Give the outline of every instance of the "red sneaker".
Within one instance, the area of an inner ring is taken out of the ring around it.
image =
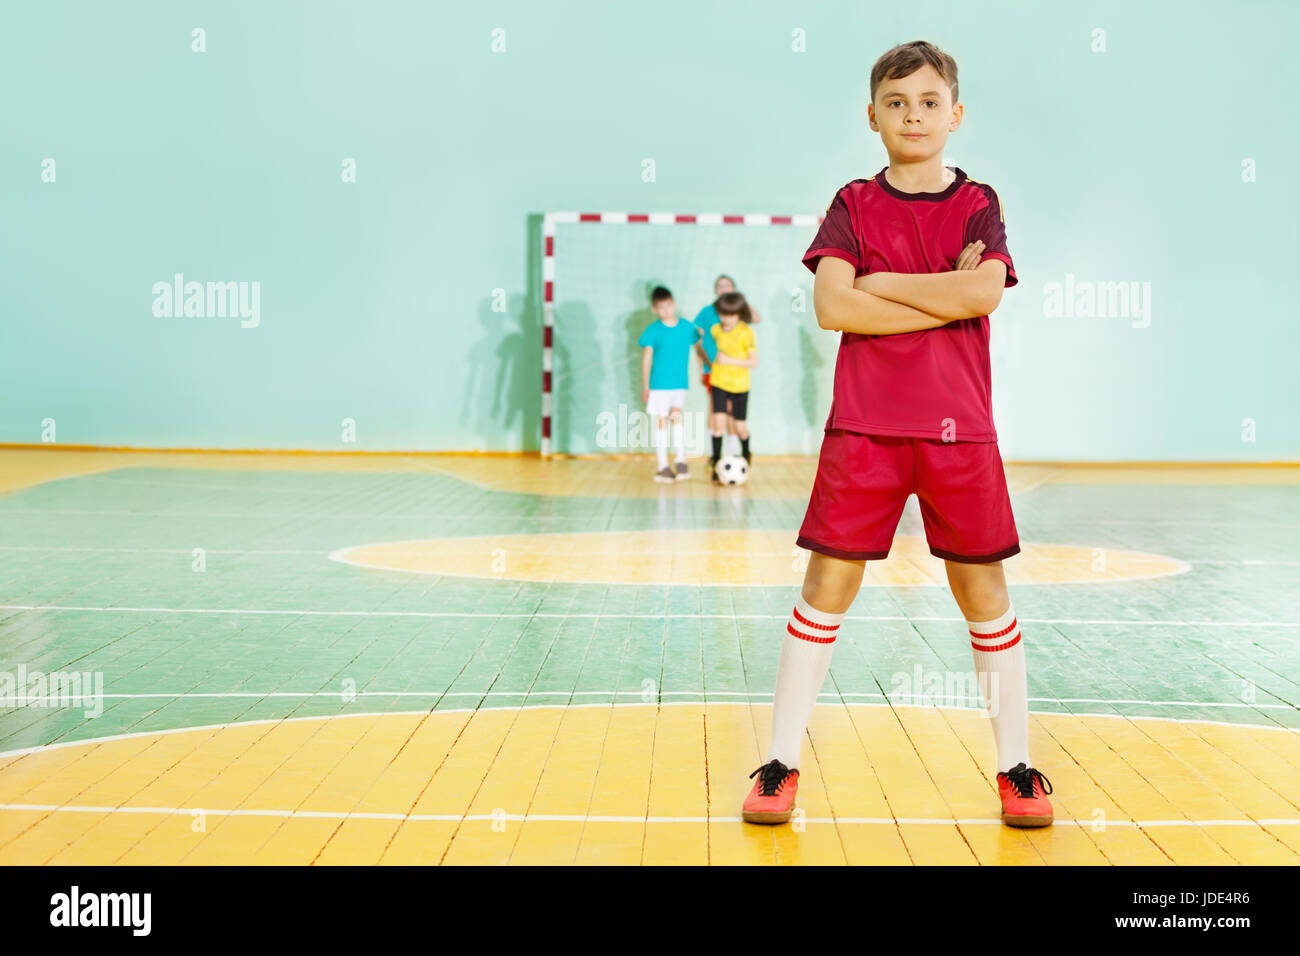
[[[1053,811],[1046,795],[1052,792],[1051,783],[1043,774],[1021,762],[1007,772],[998,772],[997,777],[998,789],[1002,804],[1002,822],[1008,826],[1028,828],[1049,826],[1053,821]]]
[[[775,758],[751,773],[750,778],[759,776],[743,805],[742,817],[745,822],[767,824],[778,824],[787,822],[791,815],[797,790],[799,772],[788,768]]]

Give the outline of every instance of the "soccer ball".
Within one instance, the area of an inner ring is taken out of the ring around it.
[[[733,456],[721,458],[716,465],[716,474],[722,484],[734,486],[744,484],[748,477],[748,464],[743,457]]]

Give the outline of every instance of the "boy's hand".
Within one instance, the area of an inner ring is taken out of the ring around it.
[[[980,258],[984,250],[984,243],[980,240],[976,240],[964,248],[954,267],[953,271],[974,270],[980,263]]]
[[[643,387],[642,396],[642,405],[648,404],[649,392],[650,391],[648,387]]]
[[[978,266],[985,247],[981,240],[976,240],[965,247],[960,254],[952,271],[975,270]],[[878,280],[875,276],[869,274],[854,279],[853,287],[858,290],[870,293],[875,293]]]

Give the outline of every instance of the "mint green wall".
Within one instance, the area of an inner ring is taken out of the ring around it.
[[[6,92],[0,170],[0,443],[37,443],[51,418],[60,444],[341,449],[536,449],[540,414],[539,217],[545,209],[818,213],[846,180],[874,174],[887,162],[877,137],[865,128],[866,76],[875,57],[896,42],[927,37],[957,57],[967,118],[944,155],[1000,192],[1020,281],[993,318],[995,415],[1006,459],[1276,460],[1300,458],[1300,349],[1293,260],[1296,59],[1291,48],[1300,20],[1295,3],[904,4],[845,3],[261,3],[5,4],[0,15],[0,79]],[[194,281],[260,282],[260,325],[243,329],[238,318],[155,318],[153,285],[179,272]],[[1046,284],[1075,281],[1151,283],[1152,321],[1045,317]],[[193,27],[206,28],[207,53],[190,52]],[[341,162],[356,158],[357,183],[340,182]],[[506,53],[490,52],[495,27],[505,28]],[[791,52],[793,29],[806,30],[807,52]],[[341,420],[356,420],[356,443],[342,442]],[[57,182],[41,182],[44,159],[57,161]],[[657,182],[641,181],[644,158],[656,160]],[[1106,53],[1091,52],[1094,28],[1105,29]],[[1243,160],[1257,163],[1257,182],[1242,182]],[[493,310],[493,289],[504,289],[505,313]],[[1254,420],[1255,442],[1242,441],[1244,419]]]

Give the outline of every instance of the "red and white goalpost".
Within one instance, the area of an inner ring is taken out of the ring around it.
[[[541,456],[545,459],[552,455],[552,396],[553,351],[555,331],[554,297],[555,275],[555,227],[559,224],[584,223],[664,225],[725,225],[766,227],[775,226],[817,227],[823,220],[825,215],[792,215],[700,213],[696,214],[604,212],[587,213],[571,212],[548,212],[543,214],[543,234],[544,240],[542,274],[544,286],[543,315],[544,320],[541,437]]]

